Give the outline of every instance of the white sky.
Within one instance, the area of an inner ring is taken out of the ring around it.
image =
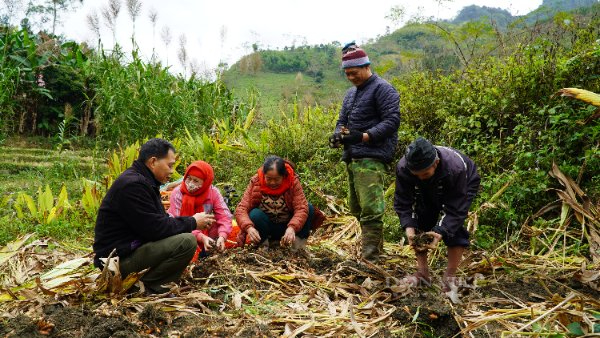
[[[214,69],[220,61],[232,64],[251,50],[251,44],[257,42],[262,49],[274,49],[292,45],[328,43],[334,41],[344,43],[355,40],[359,43],[384,34],[387,26],[393,25],[385,17],[393,6],[405,7],[406,19],[416,16],[446,19],[454,17],[462,7],[473,4],[507,9],[514,15],[523,15],[537,8],[543,0],[346,0],[342,1],[322,0],[237,0],[142,0],[141,16],[136,20],[136,39],[143,56],[149,60],[154,45],[158,57],[169,64],[174,72],[181,72],[182,68],[177,56],[180,34],[186,34],[188,59],[193,60],[204,70]],[[96,46],[96,39],[86,20],[87,15],[95,10],[101,18],[101,36],[105,47],[113,45],[112,33],[104,24],[100,9],[108,6],[108,0],[86,0],[75,12],[63,16],[63,23],[56,31],[77,41],[87,41]],[[117,22],[117,41],[128,51],[131,47],[132,23],[125,5],[125,0],[121,0],[122,6]],[[169,26],[173,39],[167,51],[161,38],[161,32],[164,26]],[[148,15],[150,8],[159,12],[154,43],[152,26]],[[224,28],[226,38],[221,42],[221,32]]]

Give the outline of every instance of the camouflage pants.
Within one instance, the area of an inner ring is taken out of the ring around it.
[[[357,159],[348,163],[347,167],[349,182],[349,204],[351,213],[359,220],[362,232],[363,252],[363,257],[368,258],[368,256],[377,255],[382,252],[383,246],[383,215],[385,210],[384,193],[384,177],[386,170],[386,165],[378,160],[372,159]]]

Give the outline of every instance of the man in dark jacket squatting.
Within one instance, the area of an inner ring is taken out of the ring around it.
[[[354,85],[346,92],[334,133],[330,138],[330,147],[344,146],[343,159],[347,164],[349,187],[349,201],[350,211],[360,222],[362,233],[362,258],[373,261],[377,260],[383,252],[383,216],[385,208],[384,199],[384,176],[388,165],[393,159],[397,144],[397,132],[400,124],[399,95],[395,88],[383,79],[371,72],[369,59],[366,53],[354,43],[349,43],[342,49],[342,67],[348,80]]]
[[[431,281],[427,260],[427,251],[436,248],[441,239],[446,244],[448,253],[448,264],[443,279],[444,291],[449,291],[452,284],[457,286],[455,276],[465,248],[469,246],[469,234],[464,225],[471,204],[477,193],[480,182],[480,177],[473,161],[465,155],[452,148],[432,145],[428,140],[420,137],[409,145],[404,156],[399,162],[396,169],[396,182],[394,208],[400,219],[400,224],[405,230],[410,245],[414,247],[417,263],[417,272],[405,279],[414,286]],[[418,244],[414,242],[416,233],[424,233],[434,237],[430,244]]]
[[[200,213],[187,217],[170,217],[165,211],[161,201],[159,190],[160,185],[167,182],[172,173],[175,160],[175,148],[166,140],[156,138],[150,140],[141,146],[138,159],[114,181],[103,200],[99,209],[95,229],[95,238],[93,246],[95,256],[94,265],[102,269],[104,263],[102,258],[107,258],[114,249],[119,259],[120,272],[124,279],[130,273],[150,268],[141,279],[149,293],[162,293],[168,291],[162,284],[177,281],[196,251],[197,241],[191,230],[204,229],[215,221],[212,215]]]

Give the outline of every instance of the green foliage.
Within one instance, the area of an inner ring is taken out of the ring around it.
[[[83,193],[81,199],[81,206],[89,218],[95,219],[98,210],[102,201],[103,195],[98,183],[83,179]]]
[[[132,165],[134,161],[138,156],[140,146],[139,142],[136,142],[124,148],[121,147],[117,150],[113,150],[113,151],[108,160],[108,172],[105,178],[105,184],[107,188],[111,186],[115,179],[128,168]]]
[[[63,212],[71,208],[71,206],[68,200],[68,196],[65,185],[63,186],[58,196],[55,199],[50,188],[47,184],[45,189],[39,188],[37,194],[37,201],[31,196],[23,192],[19,193],[13,207],[15,208],[18,219],[30,218],[43,225],[47,225],[54,222],[59,219]],[[27,209],[30,213],[25,213]]]
[[[326,142],[338,116],[320,108],[306,109],[302,112],[296,111],[278,121],[272,120],[266,122],[266,129],[261,125],[255,125],[247,131],[242,127],[245,123],[241,121],[237,124],[218,124],[213,135],[188,133],[182,140],[179,154],[185,167],[195,160],[201,159],[209,162],[215,169],[215,182],[232,184],[238,192],[243,192],[249,181],[268,155],[274,154],[289,159],[297,165],[296,171],[301,176],[305,191],[312,203],[324,207],[326,201],[324,195],[345,196],[345,174],[344,167],[339,161],[341,154],[338,149],[330,149]],[[233,200],[234,205],[239,200]]]
[[[246,106],[235,101],[232,94],[219,78],[213,82],[197,78],[195,74],[188,78],[173,75],[159,63],[144,63],[136,50],[129,56],[124,55],[117,46],[111,54],[97,54],[74,42],[61,42],[42,33],[34,36],[26,29],[17,30],[9,27],[0,27],[0,82],[2,89],[0,96],[0,109],[4,112],[0,119],[1,135],[26,134],[55,135],[59,148],[69,147],[72,140],[79,136],[97,136],[111,144],[132,142],[150,135],[162,134],[174,137],[188,128],[195,130],[208,130],[213,119],[243,118],[247,113]]]
[[[182,133],[185,129],[204,130],[209,129],[213,118],[236,118],[236,105],[232,96],[221,81],[209,82],[192,77],[188,79],[173,76],[159,64],[146,64],[134,53],[132,62],[122,66],[124,56],[116,53],[112,56],[104,56],[96,62],[94,71],[99,77],[95,100],[96,104],[95,115],[98,122],[96,131],[100,137],[109,141],[131,142],[152,135],[161,133],[169,137]]]
[[[407,142],[415,135],[426,136],[436,143],[456,147],[474,158],[483,176],[482,189],[479,200],[486,201],[508,181],[513,182],[501,197],[496,207],[480,214],[480,234],[484,245],[489,245],[489,238],[504,239],[502,233],[520,226],[525,219],[555,197],[546,191],[553,183],[546,174],[554,161],[572,177],[579,177],[580,166],[585,165],[580,178],[590,193],[598,195],[598,187],[593,178],[600,175],[597,137],[600,129],[596,121],[583,123],[593,112],[594,108],[585,106],[580,103],[556,98],[552,95],[562,87],[576,87],[596,91],[600,91],[600,51],[598,17],[573,17],[570,26],[563,26],[563,20],[549,21],[528,36],[529,43],[520,40],[517,31],[508,33],[503,39],[514,40],[511,49],[506,48],[501,55],[471,59],[466,68],[446,75],[442,73],[415,71],[398,78],[394,82],[402,96],[401,112],[404,122],[401,127],[401,142]],[[465,32],[465,37],[474,37],[473,33]]]

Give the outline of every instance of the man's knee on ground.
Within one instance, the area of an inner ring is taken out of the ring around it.
[[[191,258],[193,256],[196,250],[197,246],[197,240],[195,236],[193,234],[189,233],[186,233],[182,234],[176,235],[181,237],[181,247],[184,252],[189,253]]]

